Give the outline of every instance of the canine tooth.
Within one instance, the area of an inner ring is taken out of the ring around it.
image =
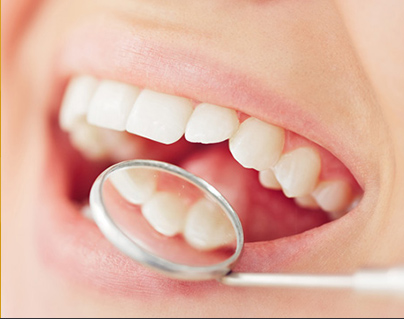
[[[284,130],[279,127],[265,123],[255,118],[251,117],[242,123],[237,131],[229,141],[230,150],[236,160],[243,166],[247,168],[253,168],[260,171],[270,168],[278,159],[282,151],[284,142]]]
[[[87,121],[91,124],[120,131],[124,131],[126,127],[126,122],[133,105],[140,92],[140,89],[134,86],[127,84],[109,80],[102,80],[98,86],[91,100],[87,116]]]
[[[259,174],[259,180],[261,184],[263,187],[272,189],[277,190],[281,190],[282,188],[278,181],[277,180],[274,173],[272,169],[266,169],[268,170],[260,171]]]
[[[111,181],[117,191],[128,201],[133,204],[142,204],[146,202],[154,193],[156,189],[156,177],[154,173],[150,170],[131,169],[122,170],[113,172],[110,176]]]
[[[78,120],[86,115],[89,105],[90,101],[97,86],[99,82],[96,78],[86,75],[78,76],[70,80],[63,99],[59,117],[60,126],[67,131],[71,131]]]
[[[301,207],[311,209],[318,209],[319,207],[319,206],[314,198],[310,195],[304,195],[306,196],[297,197],[294,199],[295,203]]]
[[[142,214],[155,230],[164,235],[169,236],[173,236],[182,232],[184,225],[186,213],[186,207],[182,201],[181,198],[172,193],[164,192],[156,192],[142,207]]]
[[[201,199],[192,206],[188,212],[184,230],[184,237],[189,244],[193,247],[200,250],[211,250],[228,245],[233,242],[236,238],[234,229],[231,223],[219,206],[205,199]]]
[[[239,124],[237,114],[234,110],[206,103],[202,103],[197,105],[190,118],[186,127],[185,133],[185,137],[189,142],[209,144],[210,143],[216,143],[224,141],[230,138],[238,128]]]
[[[73,130],[70,132],[69,137],[71,142],[74,147],[82,152],[84,156],[90,159],[94,160],[101,159],[107,156],[108,152],[108,148],[104,144],[101,137],[100,132],[100,128],[88,124],[82,117],[81,121],[77,121],[75,125]]]
[[[347,209],[350,205],[352,201],[352,190],[350,184],[345,181],[341,180],[335,180],[331,181],[321,181],[312,194],[315,199],[320,207],[325,211],[335,213],[342,212]]]
[[[134,105],[127,121],[126,130],[131,133],[135,134],[166,144],[170,144],[175,142],[181,138],[184,133],[187,122],[192,113],[193,109],[191,101],[186,98],[160,93],[150,90],[144,89],[139,95]]]
[[[320,157],[316,151],[309,147],[302,147],[285,154],[283,154],[274,168],[275,175],[282,187],[284,194],[288,197],[300,197],[309,194],[315,187],[317,183],[321,168],[321,162]]]

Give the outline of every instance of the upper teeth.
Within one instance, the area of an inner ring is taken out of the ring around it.
[[[311,193],[316,185],[319,177],[321,166],[321,161],[319,156],[314,149],[307,147],[302,147],[285,154],[283,154],[274,168],[275,176],[281,185],[284,192],[287,197],[300,197]]]
[[[91,100],[87,116],[87,121],[91,124],[120,131],[125,131],[127,119],[134,103],[140,92],[140,89],[130,85],[113,81],[103,80],[99,84]]]
[[[60,114],[60,124],[63,129],[68,130],[72,130],[79,119],[87,115],[89,105],[99,81],[91,76],[81,76],[72,79],[69,84],[64,97]]]
[[[186,126],[185,137],[189,142],[210,143],[216,143],[224,141],[233,136],[239,126],[239,122],[236,111],[207,103],[203,103],[196,106]]]
[[[231,152],[236,160],[242,165],[247,168],[253,168],[260,171],[271,168],[277,161],[283,149],[284,141],[284,129],[263,122],[255,118],[250,117],[241,124],[238,130],[230,140],[229,144]]]
[[[193,109],[191,101],[185,98],[156,92],[150,90],[144,89],[139,96],[134,104],[126,123],[126,130],[131,133],[135,134],[166,144],[170,144],[176,142],[183,136],[187,122],[192,113]]]
[[[116,140],[99,136],[98,127],[108,128],[120,131],[124,130],[165,144],[175,143],[184,135],[189,142],[216,143],[229,139],[229,148],[234,157],[242,166],[260,171],[260,181],[265,188],[282,189],[286,196],[298,198],[297,203],[305,207],[316,207],[313,203],[305,198],[314,191],[312,199],[326,211],[344,211],[351,203],[350,191],[343,184],[320,184],[317,188],[321,166],[320,156],[314,148],[310,147],[299,148],[282,155],[284,146],[285,132],[283,128],[263,122],[251,116],[240,124],[236,111],[220,106],[204,103],[196,105],[190,99],[139,88],[132,85],[106,80],[101,81],[89,76],[79,76],[72,79],[66,91],[60,114],[61,127],[72,134],[71,138],[75,146],[91,157],[103,157],[107,153],[117,149],[126,140],[110,143]],[[338,195],[339,200],[328,194],[332,191]],[[87,123],[92,123],[95,127]]]

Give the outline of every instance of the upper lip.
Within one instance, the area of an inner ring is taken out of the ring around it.
[[[148,39],[143,34],[137,35],[123,25],[119,32],[97,28],[87,25],[72,36],[57,58],[59,62],[58,82],[62,86],[71,75],[81,73],[87,73],[104,78],[120,80],[142,87],[146,86],[161,92],[178,95],[233,108],[263,120],[288,129],[317,142],[333,153],[344,162],[364,189],[372,179],[363,179],[359,168],[363,168],[365,162],[355,148],[340,142],[346,137],[351,137],[350,132],[343,132],[344,136],[333,135],[333,128],[320,121],[317,114],[305,112],[296,102],[276,94],[266,83],[228,67],[225,63],[200,52],[191,44],[186,48]],[[57,198],[65,198],[64,207],[58,211],[55,218],[54,211],[60,203],[49,201],[49,205],[44,211],[44,219],[49,221],[40,225],[39,242],[47,260],[104,288],[123,293],[146,292],[156,294],[155,284],[161,288],[160,282],[163,278],[144,270],[112,248],[94,225],[83,221],[72,203],[67,202],[64,186],[54,187],[63,183],[63,174],[55,161],[59,156],[50,150],[48,158],[51,172],[47,172],[44,188]],[[236,270],[255,271],[321,271],[324,265],[312,263],[308,269],[308,261],[350,232],[358,221],[349,214],[344,219],[292,237],[280,239],[273,242],[250,243],[246,244],[244,253]],[[180,293],[192,291],[192,285],[167,280],[164,287],[168,289],[174,288]],[[361,204],[356,210],[359,215],[364,207],[370,207],[365,197]],[[198,285],[199,289],[212,287],[208,285]],[[49,234],[55,238],[51,241],[46,238]],[[50,148],[58,147],[51,143]]]

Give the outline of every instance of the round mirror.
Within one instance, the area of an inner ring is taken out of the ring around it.
[[[190,280],[204,280],[218,278],[228,273],[240,254],[243,246],[243,234],[241,224],[237,215],[221,194],[209,184],[200,178],[176,166],[162,162],[146,160],[134,160],[119,163],[109,168],[100,175],[94,183],[90,195],[90,204],[94,219],[105,236],[119,249],[133,259],[160,272],[175,278]]]

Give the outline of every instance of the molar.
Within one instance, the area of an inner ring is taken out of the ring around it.
[[[126,130],[131,133],[139,135],[156,141],[165,144],[170,144],[179,140],[184,133],[187,122],[192,113],[193,109],[191,101],[185,98],[166,94],[144,89],[139,95],[129,116],[126,126]]]
[[[189,142],[209,144],[210,143],[218,143],[229,139],[234,134],[238,127],[239,123],[236,111],[226,108],[206,103],[202,103],[197,105],[192,114],[188,122],[185,133],[185,137]]]
[[[268,169],[274,165],[278,159],[283,149],[284,141],[284,131],[282,128],[269,124],[263,122],[255,118],[251,117],[242,123],[237,131],[229,141],[229,148],[235,159],[243,166],[247,168],[253,168],[260,171]]]
[[[140,92],[140,89],[134,86],[127,84],[109,80],[102,80],[98,86],[91,100],[87,116],[87,121],[91,124],[120,131],[124,131],[126,127],[126,123],[130,112],[135,101]]]
[[[285,196],[290,197],[298,197],[310,194],[314,189],[317,183],[321,168],[321,161],[320,157],[316,151],[309,147],[301,147],[290,152],[283,154],[274,168],[274,172],[277,179],[282,186]]]

